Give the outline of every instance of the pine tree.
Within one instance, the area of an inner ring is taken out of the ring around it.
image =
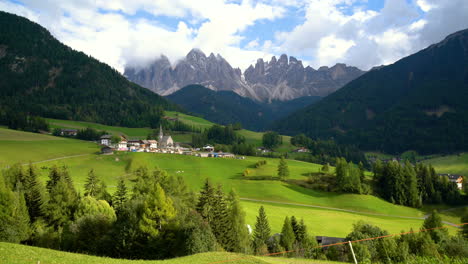
[[[239,199],[236,193],[232,190],[229,194],[229,217],[231,227],[229,228],[230,234],[229,232],[228,237],[229,241],[227,249],[229,251],[243,253],[250,253],[250,243],[249,234],[245,220],[245,213],[242,208],[240,204]]]
[[[100,181],[99,179],[94,172],[94,169],[91,169],[89,172],[84,186],[85,190],[84,194],[85,196],[90,195],[88,196],[96,197],[97,195],[100,191]]]
[[[286,216],[282,229],[280,243],[282,247],[283,247],[288,251],[293,249],[293,245],[296,239],[295,240],[295,235],[292,227],[290,219],[287,217]]]
[[[29,214],[31,222],[33,222],[39,217],[43,216],[43,193],[41,184],[37,181],[37,174],[32,164],[30,162],[28,169],[26,173],[26,182],[24,183],[25,187],[25,199]]]
[[[300,227],[298,221],[297,221],[295,216],[291,216],[291,219],[290,220],[292,228],[296,238],[297,238],[298,232]]]
[[[278,176],[280,179],[284,179],[288,177],[289,177],[289,169],[286,161],[284,157],[281,157],[278,167]]]
[[[418,207],[422,206],[421,202],[420,202],[417,178],[416,173],[413,168],[412,164],[407,161],[406,160],[405,165],[405,166],[403,170],[406,177],[405,186],[407,194],[407,201],[406,205],[413,207]]]
[[[118,215],[122,210],[127,200],[127,188],[125,184],[125,182],[123,178],[121,178],[118,183],[117,188],[117,190],[114,195],[112,199],[112,205]]]
[[[171,198],[166,196],[164,191],[158,183],[154,186],[153,190],[146,195],[143,204],[143,213],[141,218],[139,222],[139,226],[140,230],[150,238],[154,238],[158,236],[164,225],[165,225],[176,216],[176,213]]]
[[[22,192],[14,192],[7,187],[2,177],[0,177],[0,241],[18,243],[28,238],[30,233],[29,222],[29,217],[24,197]]]
[[[229,244],[229,238],[228,236],[232,230],[230,230],[231,226],[229,220],[229,214],[226,201],[224,194],[220,185],[218,186],[215,193],[212,214],[212,218],[209,222],[213,232],[219,244],[225,249],[227,249]]]
[[[213,215],[215,196],[215,189],[212,185],[210,181],[206,179],[205,183],[201,191],[200,190],[199,200],[197,204],[196,209],[203,218],[209,222],[213,219],[214,213]]]
[[[435,243],[439,243],[444,240],[447,239],[448,235],[448,231],[446,228],[442,228],[443,225],[441,216],[438,214],[436,210],[434,210],[425,220],[422,227],[424,229],[432,229],[428,231],[428,232],[430,236]]]
[[[468,239],[468,209],[465,209],[465,211],[462,217],[461,218],[461,223],[466,225],[463,225],[460,232],[462,236],[466,239]]]
[[[254,228],[253,237],[254,248],[255,252],[259,252],[259,249],[267,244],[267,242],[270,237],[271,230],[268,221],[265,211],[264,207],[262,205],[259,209],[259,213],[256,219],[255,230]]]
[[[57,229],[73,220],[73,216],[78,204],[78,196],[66,168],[62,168],[62,170],[57,169],[57,167],[53,167],[49,175],[49,180],[47,183],[47,187],[49,195],[49,200],[45,208],[44,213],[50,225]]]

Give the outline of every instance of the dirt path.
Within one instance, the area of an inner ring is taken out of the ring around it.
[[[91,153],[87,154],[83,154],[75,155],[66,156],[50,159],[34,162],[30,163],[32,164],[36,164],[46,162],[52,161],[65,159],[78,157],[92,155]],[[23,163],[22,165],[24,166],[30,164],[28,163]]]

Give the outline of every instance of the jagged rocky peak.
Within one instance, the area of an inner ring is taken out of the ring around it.
[[[288,56],[286,54],[282,54],[279,59],[278,61],[278,65],[283,66],[287,66],[288,64]]]
[[[233,68],[220,54],[210,53],[208,57],[199,49],[192,49],[185,57],[172,67],[167,57],[160,57],[151,65],[138,72],[131,67],[127,67],[125,71],[127,78],[162,95],[168,95],[189,84],[201,84],[213,90],[229,90],[250,98],[261,101],[288,100],[304,96],[324,96],[340,88],[348,82],[364,73],[355,67],[349,67],[344,64],[338,64],[330,68],[325,66],[315,70],[311,66],[304,67],[301,60],[283,53],[278,59],[274,55],[268,63],[259,57],[254,65],[250,65],[243,73],[239,68]]]

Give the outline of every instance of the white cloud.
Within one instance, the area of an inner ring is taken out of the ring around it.
[[[163,54],[169,57],[171,61],[176,61],[187,53],[190,49],[197,47],[208,53],[212,52],[221,54],[236,66],[246,67],[247,62],[253,60],[252,56],[258,56],[264,53],[260,51],[244,50],[240,48],[240,43],[243,39],[242,32],[248,27],[253,25],[260,20],[273,20],[283,15],[285,10],[282,6],[274,6],[262,2],[254,3],[248,0],[243,0],[238,3],[222,0],[199,0],[196,4],[191,0],[137,0],[131,1],[117,0],[113,1],[101,0],[50,0],[46,2],[34,0],[24,0],[25,6],[6,2],[0,2],[0,9],[32,18],[37,22],[49,29],[58,39],[75,49],[80,50],[122,71],[125,64],[138,64],[147,63]],[[174,18],[180,21],[175,30],[170,30],[166,26],[158,24],[157,20],[136,18],[139,11],[143,11],[154,16],[164,16]],[[197,22],[202,24],[194,26]]]
[[[326,64],[330,66],[339,62],[344,62],[367,70],[373,66],[392,63],[397,60],[440,40],[447,35],[455,31],[468,28],[468,0],[416,0],[412,2],[405,0],[385,0],[384,7],[379,11],[364,10],[361,4],[365,4],[365,1],[332,0],[310,0],[306,7],[305,21],[289,32],[278,32],[275,41],[271,46],[280,48],[283,52],[287,51],[299,57],[312,58],[312,65],[316,67]]]
[[[66,0],[21,0],[24,4],[13,3],[8,0],[0,0],[0,9],[26,17],[46,27],[62,42],[97,58],[121,71],[126,63],[144,65],[164,53],[173,63],[184,56],[191,48],[200,48],[206,53],[219,53],[235,67],[245,68],[259,58],[266,58],[283,53],[299,58],[315,67],[342,62],[365,69],[378,65],[390,63],[440,40],[448,34],[468,27],[468,0],[386,0],[381,10],[366,10],[367,0],[199,0],[194,4],[193,0]],[[278,18],[282,18],[287,14],[304,14],[302,20],[290,30],[276,32],[271,39],[255,36],[246,36],[246,30],[260,21],[274,24]],[[172,28],[160,21],[161,16],[171,19]],[[141,17],[142,10],[146,16]]]

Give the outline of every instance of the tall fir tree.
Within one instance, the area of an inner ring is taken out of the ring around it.
[[[227,249],[229,251],[243,253],[245,254],[250,253],[250,241],[249,232],[247,226],[245,222],[245,213],[240,204],[239,199],[236,193],[232,189],[228,196],[229,206],[229,218],[231,227],[229,229],[229,241]]]
[[[213,218],[214,214],[215,193],[216,191],[209,179],[206,179],[201,191],[200,190],[199,199],[196,208],[196,209],[199,213],[206,221],[210,223]]]
[[[288,177],[289,177],[289,169],[286,161],[284,157],[281,157],[280,162],[279,160],[278,171],[278,176],[280,179],[284,179]]]
[[[159,234],[165,225],[176,216],[176,213],[171,198],[166,196],[165,192],[160,185],[156,183],[151,191],[145,196],[143,204],[143,213],[141,218],[139,222],[139,227],[142,232],[147,235],[148,238],[156,238]]]
[[[267,242],[270,237],[271,233],[271,231],[268,220],[265,210],[263,206],[259,207],[259,212],[257,217],[256,220],[255,228],[253,232],[253,242],[254,250],[258,253],[260,248],[267,245]]]
[[[30,225],[28,212],[22,191],[12,191],[5,183],[2,176],[0,179],[0,241],[18,243],[27,239],[30,234]],[[21,183],[19,183],[18,189],[21,188]]]
[[[127,188],[125,184],[125,182],[123,178],[122,178],[118,180],[117,190],[112,199],[112,205],[118,215],[121,211],[122,211],[124,206],[127,201]]]
[[[229,246],[229,234],[232,232],[230,222],[228,209],[226,199],[221,187],[219,184],[215,192],[213,207],[212,214],[212,218],[209,222],[213,232],[219,244],[226,250]]]
[[[60,171],[57,167],[53,167],[49,175],[49,180],[47,183],[47,187],[49,195],[49,199],[44,212],[49,223],[53,227],[58,230],[66,224],[73,220],[73,216],[78,204],[79,198],[67,171],[63,167]]]
[[[439,243],[447,239],[448,235],[448,231],[447,228],[443,228],[442,218],[441,217],[439,213],[435,210],[424,220],[424,222],[422,228],[425,229],[431,229],[427,232],[435,243]]]
[[[100,181],[96,174],[94,173],[94,169],[91,169],[88,173],[87,179],[86,179],[84,187],[85,189],[84,195],[86,196],[88,195],[94,197],[96,197],[100,191],[100,187],[101,187]]]
[[[296,239],[295,240],[295,235],[292,227],[290,219],[287,216],[284,221],[281,233],[281,237],[280,242],[281,246],[285,248],[284,249],[288,251],[293,249],[293,246]]]
[[[31,222],[33,222],[40,217],[44,216],[43,215],[44,197],[43,188],[41,184],[37,179],[37,173],[33,165],[30,163],[27,170],[26,175],[26,182],[24,183],[25,187],[25,199],[29,214]]]
[[[461,235],[466,239],[468,239],[468,209],[465,208],[465,210],[463,216],[461,218],[461,223],[466,224],[464,225],[463,225],[460,231]]]

